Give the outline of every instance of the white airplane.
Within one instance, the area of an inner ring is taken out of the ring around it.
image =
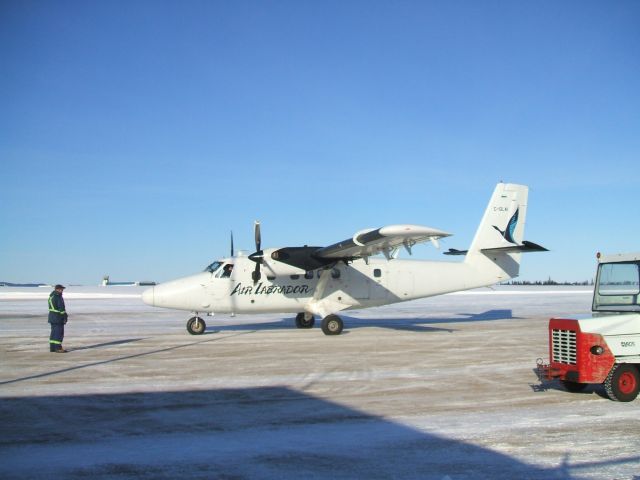
[[[496,187],[469,249],[464,251],[450,248],[446,255],[464,255],[464,262],[451,262],[397,259],[398,253],[403,247],[410,255],[415,244],[428,241],[439,248],[439,239],[450,236],[446,231],[415,225],[394,225],[357,232],[353,237],[326,247],[290,247],[261,249],[260,222],[255,223],[256,252],[248,256],[233,253],[233,236],[231,240],[231,257],[213,262],[201,273],[160,284],[143,292],[142,299],[147,305],[191,311],[196,314],[186,322],[190,334],[203,334],[206,327],[204,320],[199,316],[200,312],[235,314],[270,313],[298,313],[295,320],[297,328],[312,328],[316,316],[321,318],[322,331],[327,335],[337,335],[343,331],[343,321],[336,313],[345,310],[366,308],[492,285],[518,276],[522,252],[547,251],[544,247],[523,240],[527,208],[528,186],[499,183]]]

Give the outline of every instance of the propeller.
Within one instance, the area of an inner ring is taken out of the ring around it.
[[[234,242],[233,233],[231,230],[230,239],[230,255],[232,259],[234,256]]]
[[[252,278],[255,284],[260,280],[261,276],[260,266],[263,263],[264,253],[261,248],[261,237],[260,222],[255,220],[254,227],[255,240],[256,248],[256,252],[250,255],[248,258],[256,263],[256,267],[252,273]]]

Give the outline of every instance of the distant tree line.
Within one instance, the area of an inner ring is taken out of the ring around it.
[[[514,280],[502,283],[504,285],[513,285],[524,286],[528,285],[541,286],[594,286],[594,281],[593,279],[582,281],[566,282],[558,282],[553,280],[549,277],[547,280],[541,281]]]

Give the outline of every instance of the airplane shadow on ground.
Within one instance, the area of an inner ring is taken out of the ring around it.
[[[342,316],[343,319],[350,328],[357,328],[374,326],[399,330],[422,331],[429,331],[433,330],[454,332],[452,329],[439,328],[424,326],[430,324],[449,324],[496,320],[519,319],[519,317],[514,317],[511,309],[503,309],[499,310],[491,310],[480,313],[460,313],[453,317],[412,317],[408,315],[407,317],[383,317],[379,319],[369,318],[358,318]]]
[[[461,313],[454,317],[425,317],[417,316],[413,317],[409,314],[404,317],[357,318],[340,313],[345,325],[343,335],[352,329],[372,327],[419,332],[439,332],[443,331],[453,333],[456,329],[427,326],[431,324],[449,324],[498,320],[518,319],[522,317],[514,317],[511,309],[499,309],[477,313]],[[215,323],[208,319],[206,333],[215,333],[221,331],[231,331],[273,329],[285,329],[296,328],[292,317],[288,317],[269,322],[249,323],[243,324],[225,325],[223,320],[216,319]],[[321,319],[316,318],[315,329],[319,326]]]
[[[2,478],[24,479],[40,477],[42,472],[55,471],[57,477],[67,479],[104,478],[184,478],[189,479],[230,478],[239,479],[322,478],[490,479],[546,479],[550,478],[579,479],[578,470],[584,467],[563,460],[553,467],[536,466],[482,446],[417,429],[377,416],[284,387],[256,387],[239,389],[217,389],[184,391],[4,398],[0,404],[0,415],[4,432],[0,440],[0,474]],[[632,464],[640,458],[632,457],[588,465],[590,469]]]

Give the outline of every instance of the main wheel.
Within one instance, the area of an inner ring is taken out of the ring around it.
[[[605,388],[608,396],[611,400],[626,402],[632,401],[637,397],[640,390],[640,374],[637,367],[632,364],[621,363],[623,364],[615,364],[604,383]]]
[[[295,321],[297,328],[311,328],[313,327],[315,323],[315,319],[313,315],[306,314],[305,312],[302,312],[297,314]],[[310,319],[307,319],[307,315],[309,315]]]
[[[193,335],[200,335],[204,333],[206,328],[205,321],[200,317],[191,317],[187,322],[186,327],[188,332]]]
[[[327,335],[338,335],[342,332],[343,328],[343,322],[341,318],[336,315],[331,314],[325,317],[322,321],[321,327],[324,334]]]
[[[565,380],[562,380],[561,382],[567,391],[576,393],[582,391],[586,388],[587,384],[586,383],[582,383]]]

